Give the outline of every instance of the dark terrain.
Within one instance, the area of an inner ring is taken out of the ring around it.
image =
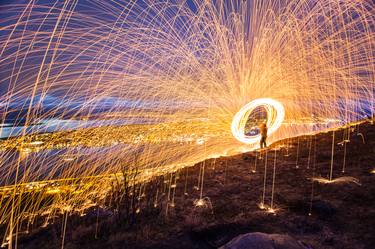
[[[67,224],[64,248],[197,248],[216,248],[222,246],[237,235],[252,232],[287,234],[309,245],[313,248],[368,249],[375,249],[375,174],[370,172],[375,169],[375,125],[364,123],[359,126],[351,126],[350,142],[346,143],[345,173],[342,172],[344,160],[344,144],[337,144],[343,141],[344,134],[348,129],[341,129],[335,132],[335,141],[332,179],[348,176],[358,179],[360,184],[348,182],[325,184],[310,181],[313,176],[329,178],[331,161],[332,131],[312,136],[306,136],[280,141],[271,145],[268,150],[262,152],[262,160],[259,152],[251,152],[240,155],[207,160],[194,166],[159,178],[143,186],[145,195],[140,198],[137,212],[127,211],[134,205],[120,203],[112,208],[88,211],[86,216],[71,215],[67,220]],[[34,228],[29,235],[18,239],[18,248],[61,248],[61,220],[44,228]],[[261,209],[257,206],[262,200],[265,159],[267,157],[267,177],[265,199],[265,204],[270,206],[271,198],[273,169],[275,160],[275,148],[284,145],[281,149],[276,151],[276,172],[274,190],[274,206],[277,210],[274,214]],[[200,170],[204,165],[203,197],[207,197],[203,206],[195,206],[193,202],[199,198],[198,181]],[[167,213],[166,208],[167,199],[176,206],[169,205]],[[134,203],[137,199],[127,198]],[[172,188],[175,181],[177,188]]]

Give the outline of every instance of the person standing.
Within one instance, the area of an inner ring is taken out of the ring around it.
[[[261,123],[259,127],[260,129],[260,133],[261,137],[260,142],[260,148],[262,149],[267,147],[266,143],[267,135],[267,130],[268,130],[265,122],[263,123]]]

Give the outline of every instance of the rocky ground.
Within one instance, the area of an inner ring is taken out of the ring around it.
[[[375,169],[375,126],[367,123],[351,127],[350,142],[341,143],[348,129],[335,130],[334,156],[332,161],[332,131],[312,136],[305,136],[277,142],[263,152],[251,152],[236,156],[211,159],[176,173],[162,177],[159,182],[158,196],[153,195],[148,200],[158,200],[157,208],[142,208],[137,211],[136,220],[133,225],[117,215],[116,211],[92,210],[84,217],[70,216],[67,221],[65,240],[65,248],[216,248],[222,246],[238,235],[251,232],[257,232],[288,235],[313,248],[368,249],[375,249],[375,174],[370,172]],[[18,248],[61,248],[61,221],[44,228],[34,229],[29,235],[19,238]],[[265,186],[264,202],[265,206],[271,205],[272,188],[274,166],[275,164],[273,211],[258,208],[263,198],[263,191]],[[311,178],[318,177],[329,179],[331,163],[333,161],[332,183],[313,182]],[[204,166],[203,202],[196,202],[200,197],[201,190],[197,182]],[[167,198],[169,199],[168,212],[166,208]],[[265,167],[266,169],[266,181],[264,185]]]

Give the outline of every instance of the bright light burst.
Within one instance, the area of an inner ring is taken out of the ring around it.
[[[249,118],[249,115],[258,107],[264,107],[266,111],[267,115],[267,119],[268,135],[270,135],[276,131],[281,125],[284,119],[285,113],[284,108],[281,103],[272,99],[267,98],[263,98],[254,100],[247,104],[238,111],[234,117],[232,123],[231,128],[233,136],[240,141],[247,144],[253,144],[259,141],[261,135],[253,135],[255,136],[245,134],[245,126]]]
[[[1,6],[0,34],[1,110],[3,121],[13,117],[16,122],[22,122],[26,128],[22,129],[18,138],[2,142],[0,177],[4,207],[0,211],[0,223],[10,224],[9,235],[17,224],[26,219],[32,220],[36,213],[50,217],[67,209],[80,211],[102,202],[110,189],[111,182],[122,178],[120,171],[140,172],[138,181],[144,181],[155,175],[175,170],[215,155],[226,155],[254,148],[254,144],[244,145],[231,135],[232,118],[244,105],[254,100],[266,98],[274,100],[271,106],[279,113],[274,121],[270,142],[283,138],[325,129],[345,123],[362,119],[364,115],[374,115],[374,6],[372,1],[334,0],[327,1],[305,0],[206,1],[202,0],[180,1],[127,1],[123,0],[111,1],[40,1],[30,0],[27,4]],[[47,121],[57,129],[64,119],[86,127],[72,132],[61,132],[30,137],[34,124]],[[21,209],[16,207],[21,201],[20,192],[31,195]],[[43,206],[40,196],[53,194],[48,206]],[[311,115],[323,120],[339,120],[312,125]],[[285,109],[285,123],[277,130],[284,115],[278,103]],[[0,129],[1,134],[6,130],[5,123]],[[65,192],[74,193],[69,195],[58,195]],[[240,127],[236,136],[244,130]]]

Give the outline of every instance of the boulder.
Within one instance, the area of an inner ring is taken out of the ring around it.
[[[274,234],[268,234],[256,232],[257,233],[249,233],[237,236],[225,245],[218,249],[312,249],[308,246],[299,241],[295,240],[295,239],[288,235]]]

